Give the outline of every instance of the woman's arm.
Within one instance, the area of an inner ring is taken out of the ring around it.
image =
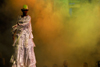
[[[16,31],[15,29],[13,36],[12,34],[13,41],[15,41],[15,37],[17,29]]]

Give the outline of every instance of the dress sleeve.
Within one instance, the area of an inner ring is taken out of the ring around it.
[[[12,26],[12,31],[11,31],[13,35],[16,29],[17,31],[17,24]]]
[[[32,27],[30,22],[30,38],[34,38],[32,32]]]
[[[11,31],[13,35],[16,29],[17,31],[18,23],[19,15],[18,18],[16,20],[16,24],[12,26],[12,31]]]
[[[32,28],[31,21],[31,17],[29,15],[30,19],[29,23],[30,21],[29,25],[31,26],[29,26],[30,36],[29,34],[30,38],[34,38],[32,32]]]

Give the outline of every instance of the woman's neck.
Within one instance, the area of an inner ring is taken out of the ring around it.
[[[26,14],[24,14],[20,16],[22,16],[23,17],[28,15]]]

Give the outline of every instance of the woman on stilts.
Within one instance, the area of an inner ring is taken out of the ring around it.
[[[17,22],[13,27],[12,25],[13,30],[12,31],[13,39],[14,41],[13,46],[15,50],[14,54],[11,56],[11,60],[10,60],[13,64],[12,63],[12,67],[36,67],[36,60],[34,50],[35,45],[33,39],[34,38],[32,32],[31,22],[31,18],[28,14],[27,16],[28,9],[29,10],[27,5],[24,5],[22,10],[21,8],[21,10],[23,14],[24,15],[22,15],[18,17]]]

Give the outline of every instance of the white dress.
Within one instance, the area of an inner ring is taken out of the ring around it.
[[[34,50],[35,45],[33,41],[33,37],[34,39],[32,32],[31,21],[31,17],[29,15],[22,17],[20,16],[18,17],[17,24],[11,27],[13,28],[12,33],[13,35],[16,29],[15,39],[13,45],[14,49],[15,47],[15,52],[12,56],[10,62],[14,63],[13,64],[12,67],[36,67],[36,60]]]

